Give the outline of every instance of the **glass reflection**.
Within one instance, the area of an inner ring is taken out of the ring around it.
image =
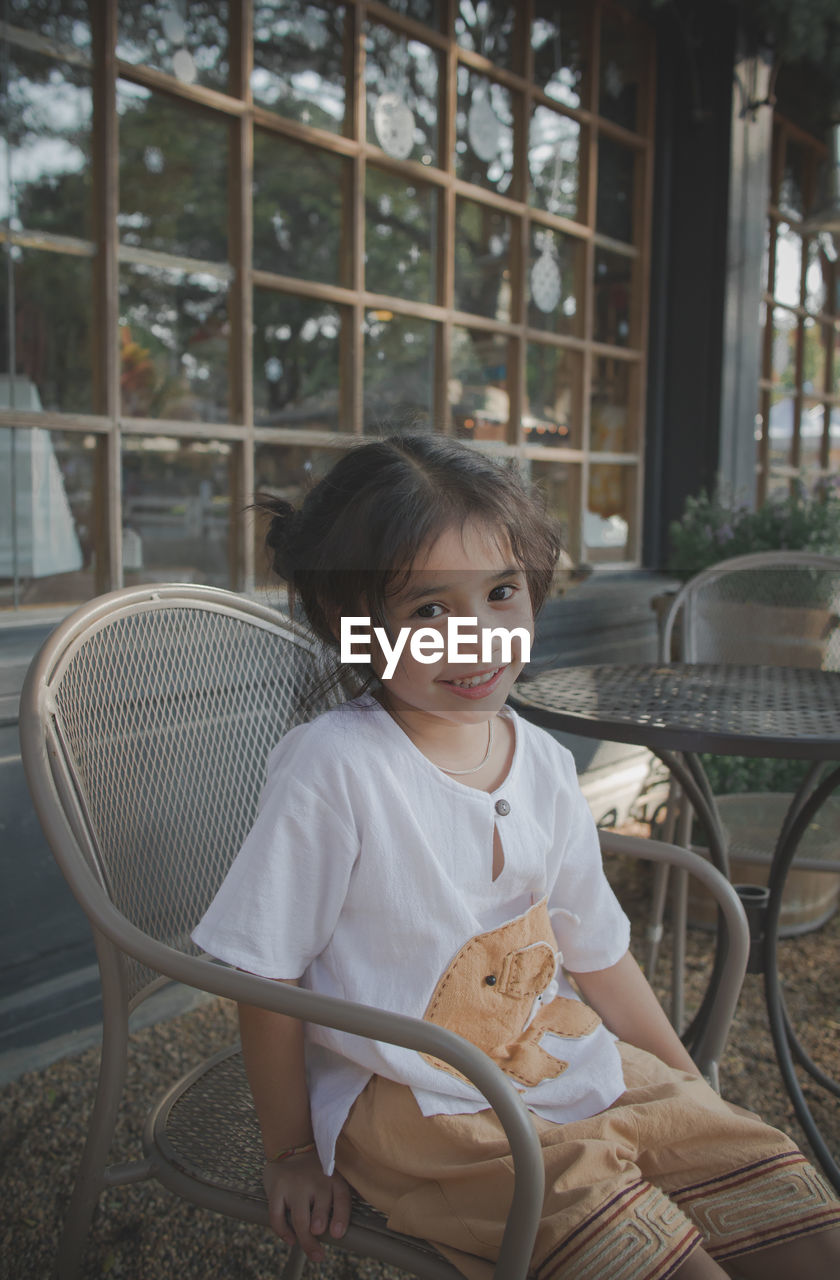
[[[590,410],[590,448],[596,452],[631,452],[638,445],[637,392],[640,373],[638,364],[611,357],[598,357],[595,362]]]
[[[828,330],[808,316],[803,324],[803,346],[802,387],[805,392],[818,395],[826,391],[827,359],[827,346]]]
[[[388,311],[368,311],[363,325],[364,343],[364,431],[368,434],[378,434],[384,430],[430,429],[432,422],[432,400],[434,381],[434,324],[423,320],[396,315]]]
[[[770,405],[767,428],[768,450],[768,460],[771,465],[786,465],[790,463],[796,413],[796,402],[793,394],[785,391],[773,393],[770,398]]]
[[[543,343],[529,343],[527,347],[526,366],[526,411],[522,423],[525,441],[530,444],[558,447],[580,447],[582,384],[582,357],[579,353]]]
[[[162,269],[139,265],[123,265],[120,276],[120,378],[122,413],[128,416],[211,422],[228,420],[228,375],[227,284],[207,274]]]
[[[336,308],[324,303],[263,290],[255,290],[253,354],[254,384],[254,418],[256,424],[335,431],[340,429],[340,409],[339,386],[341,318]]]
[[[455,278],[454,293],[455,309],[505,321],[510,319],[511,298],[509,257],[510,253],[511,219],[496,209],[460,198],[456,202]]]
[[[530,126],[528,159],[531,182],[531,202],[539,208],[559,216],[579,218],[581,129],[577,121],[545,107],[537,106],[534,110]]]
[[[34,410],[88,413],[95,411],[93,387],[93,259],[12,246],[10,250],[11,271],[3,270],[0,285],[0,404]],[[15,362],[13,382],[9,381],[9,358],[13,346]],[[14,325],[14,344],[9,342],[8,321],[11,312]]]
[[[199,84],[222,90],[228,87],[228,38],[229,6],[226,0],[148,0],[118,0],[119,22],[117,56],[132,64],[144,64],[171,75],[187,84]]]
[[[227,260],[228,195],[227,186],[229,127],[224,118],[186,105],[168,97],[122,81],[118,85],[117,105],[120,129],[120,209],[118,223],[122,243],[219,263]]]
[[[301,0],[258,0],[254,7],[254,69],[250,80],[255,103],[308,126],[341,133],[344,126],[346,96],[344,74],[344,7],[339,4],[319,4]]]
[[[510,401],[507,386],[507,375],[509,359],[509,340],[502,335],[455,326],[452,331],[450,373],[448,396],[455,434],[462,438],[484,441],[506,442],[509,435]]]
[[[430,26],[439,27],[441,9],[440,0],[388,0],[388,7],[398,13],[412,18],[417,21]]]
[[[636,152],[602,135],[598,143],[598,174],[596,216],[596,227],[599,232],[615,240],[632,242],[634,234],[633,213],[635,200]]]
[[[777,301],[793,306],[799,306],[801,291],[802,263],[802,237],[788,223],[778,223],[776,239],[775,280],[774,295]]]
[[[416,301],[432,301],[434,296],[436,231],[437,225],[437,194],[432,188],[420,183],[408,183],[403,179],[368,164],[366,171],[365,187],[366,236],[365,241],[365,286],[367,291],[409,298]]]
[[[796,375],[797,316],[781,308],[774,308],[771,353],[771,376],[774,382],[778,382],[792,391],[795,387]]]
[[[458,95],[456,117],[456,175],[465,181],[503,193],[510,187],[513,174],[513,112],[511,91],[462,65],[457,72]]]
[[[600,463],[590,467],[587,507],[584,513],[583,528],[586,558],[593,563],[626,560],[630,553],[630,530],[633,522],[634,494],[636,471],[634,467]]]
[[[531,244],[528,289],[528,322],[531,327],[562,334],[580,334],[582,330],[585,260],[583,243],[572,237],[534,226],[531,233]]]
[[[647,45],[640,27],[629,15],[617,10],[605,9],[602,15],[601,30],[599,96],[599,113],[613,122],[633,130],[641,128],[641,87],[645,80],[645,68]]]
[[[0,428],[0,607],[11,606],[77,602],[95,595],[93,535],[94,526],[97,437],[73,432]],[[0,405],[8,407],[9,384],[0,379]]]
[[[563,547],[559,563],[560,568],[579,563],[581,559],[580,526],[580,465],[524,460],[521,464],[525,477],[543,493],[548,511],[560,524]]]
[[[534,76],[536,84],[550,97],[567,106],[580,107],[586,92],[585,80],[588,63],[588,47],[589,13],[585,0],[535,0],[531,40],[534,53]]]
[[[805,307],[812,311],[819,312],[826,308],[828,295],[828,282],[830,274],[830,263],[825,254],[823,243],[819,238],[813,238],[807,242],[807,262],[805,274]]]
[[[477,53],[498,65],[509,68],[513,67],[514,32],[517,6],[508,0],[459,0],[455,21],[456,42],[462,47]]]
[[[595,260],[594,303],[595,307],[594,326],[594,336],[596,341],[618,346],[628,346],[636,339],[631,330],[631,318],[633,314],[634,262],[630,257],[596,247]]]
[[[260,130],[254,131],[253,227],[254,265],[257,269],[334,284],[345,283],[341,277],[342,209],[349,161],[320,149],[296,143]]]
[[[3,133],[8,150],[0,175],[0,220],[10,220],[13,230],[36,230],[88,239],[91,235],[90,182],[92,107],[89,67],[83,64],[56,61],[18,46],[5,42]]]
[[[91,43],[89,0],[63,0],[59,3],[33,4],[31,0],[4,0],[2,17],[13,28],[32,31],[60,45],[85,53],[89,52]]]
[[[416,160],[426,164],[436,164],[438,155],[438,56],[430,47],[404,37],[382,25],[370,25],[366,35],[365,79],[367,106],[367,140],[394,158]]]
[[[825,408],[823,404],[814,403],[806,400],[803,405],[800,423],[800,444],[799,465],[804,468],[815,469],[821,466],[824,433],[826,424]]]
[[[230,586],[229,537],[232,447],[228,442],[213,440],[184,440],[163,436],[126,436],[122,439],[122,497],[125,583],[159,581],[199,582],[222,587]]]

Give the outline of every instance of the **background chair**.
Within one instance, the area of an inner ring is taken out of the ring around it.
[[[699,573],[681,588],[670,606],[660,638],[660,660],[664,663],[676,659],[685,662],[805,667],[840,670],[840,559],[807,552],[770,551],[730,558]],[[775,814],[780,802],[786,809],[791,796],[767,795],[763,805],[774,810],[773,822],[756,823],[756,804],[735,794],[718,798],[718,807],[727,838],[727,854],[732,861],[768,868],[774,849],[760,840],[765,831],[778,832],[784,812]],[[683,1021],[682,999],[685,931],[687,920],[687,890],[685,876],[677,874],[674,897],[674,955],[671,1019],[679,1030]],[[656,968],[670,870],[663,863],[656,872],[646,969],[649,980]],[[677,844],[690,844],[692,815],[676,783],[670,785],[663,837],[671,841],[678,821]]]
[[[167,980],[439,1056],[469,1076],[496,1110],[511,1142],[516,1174],[514,1195],[495,1276],[500,1280],[525,1280],[544,1189],[540,1147],[520,1097],[494,1064],[460,1036],[417,1020],[335,1000],[230,969],[197,952],[188,935],[211,900],[255,815],[267,754],[283,732],[332,703],[312,643],[279,614],[223,590],[176,585],[122,590],[85,604],[53,633],[29,670],[21,700],[21,750],[34,802],[54,855],[93,928],[102,980],[103,1044],[97,1096],[59,1250],[58,1275],[77,1275],[92,1214],[103,1188],[154,1178],[194,1204],[267,1226],[260,1136],[237,1045],[225,1047],[173,1084],[149,1115],[143,1137],[143,1156],[133,1162],[107,1167],[126,1070],[129,1012]],[[722,876],[696,856],[664,844],[604,834],[606,848],[692,869],[720,901],[729,935],[727,976],[711,1023],[695,1056],[713,1081],[744,974],[748,942],[741,904]],[[390,1232],[380,1214],[356,1202],[350,1229],[339,1247],[401,1267],[415,1276],[453,1280],[459,1273],[430,1245]],[[304,1255],[292,1249],[282,1274],[288,1280],[303,1275]]]

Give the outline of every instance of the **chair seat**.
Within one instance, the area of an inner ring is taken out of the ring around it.
[[[183,1194],[188,1182],[193,1200],[212,1209],[223,1196],[227,1213],[268,1227],[268,1208],[261,1175],[264,1158],[261,1137],[238,1043],[214,1054],[181,1079],[162,1097],[148,1117],[144,1139],[145,1153],[155,1161],[157,1178],[177,1194]],[[362,1233],[369,1255],[408,1270],[424,1280],[463,1280],[462,1274],[428,1243],[388,1229],[386,1217],[355,1194],[347,1243],[357,1249]]]

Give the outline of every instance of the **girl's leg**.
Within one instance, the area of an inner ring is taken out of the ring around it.
[[[753,1252],[732,1261],[733,1275],[741,1276],[748,1280],[790,1280],[794,1277],[806,1277],[810,1280],[833,1280],[840,1275],[840,1228],[834,1228]]]
[[[701,1248],[696,1248],[673,1275],[673,1280],[726,1280],[728,1273]]]

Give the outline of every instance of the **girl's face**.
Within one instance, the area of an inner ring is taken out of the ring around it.
[[[461,642],[461,651],[477,655],[477,661],[449,661],[446,651],[449,643],[448,618],[476,618],[476,624],[463,630],[464,635],[486,628],[525,629],[533,638],[533,614],[525,572],[514,561],[506,536],[497,539],[492,529],[475,520],[447,530],[415,561],[400,588],[388,601],[387,618],[393,642],[402,629],[432,628],[441,634],[445,651],[434,663],[423,663],[411,655],[409,636],[393,676],[383,682],[383,697],[390,710],[417,724],[428,719],[469,725],[486,721],[499,711],[522,668],[522,647],[517,637],[512,638],[511,660],[505,662],[501,641],[493,638],[489,661],[481,660],[481,645]],[[384,675],[385,657],[377,652],[372,663],[378,675]]]

